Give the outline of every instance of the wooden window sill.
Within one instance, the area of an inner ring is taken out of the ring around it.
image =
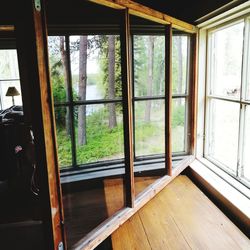
[[[193,180],[198,182],[218,204],[224,211],[249,237],[250,235],[250,190],[246,187],[233,178],[229,176],[220,176],[223,175],[228,175],[219,171],[215,173],[212,169],[216,166],[207,160],[203,158],[201,159],[197,159],[190,164],[189,173]]]

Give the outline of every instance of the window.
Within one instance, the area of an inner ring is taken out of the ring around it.
[[[205,149],[205,157],[227,172],[248,186],[250,181],[249,174],[249,158],[246,152],[249,152],[249,83],[249,64],[250,60],[249,53],[249,48],[250,44],[249,37],[249,19],[245,18],[217,28],[208,31],[208,37],[207,79],[206,110]]]
[[[88,164],[102,164],[106,162],[122,163],[124,158],[123,124],[120,41],[119,35],[101,35],[69,36],[49,36],[49,44],[50,66],[56,118],[59,161],[61,168],[82,166]],[[139,160],[159,158],[164,160],[165,146],[165,35],[161,34],[133,34],[133,98],[134,120],[134,159]],[[172,59],[173,67],[173,98],[172,103],[173,155],[188,155],[189,136],[188,113],[189,107],[190,55],[190,35],[182,33],[173,34],[173,54]]]
[[[51,75],[55,107],[55,113],[57,128],[57,135],[60,167],[76,166],[116,159],[118,160],[124,157],[122,99],[120,53],[120,41],[118,35],[90,35],[88,36],[55,36],[49,37],[49,43]]]
[[[9,87],[15,87],[20,94],[21,92],[19,74],[16,50],[12,49],[1,49],[0,52],[0,110],[3,110],[8,108],[12,106],[13,105],[11,96],[6,96],[7,91]],[[22,105],[22,102],[21,95],[14,97],[14,104],[17,105]]]

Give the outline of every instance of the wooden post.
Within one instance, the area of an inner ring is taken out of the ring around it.
[[[171,176],[172,174],[172,130],[171,126],[172,116],[172,25],[170,24],[171,25],[166,25],[165,30],[165,167],[167,175]]]
[[[125,202],[126,206],[130,207],[134,207],[135,192],[134,183],[134,173],[133,150],[133,130],[132,99],[131,73],[131,40],[130,33],[129,14],[127,9],[126,9],[122,18],[121,36],[121,57],[122,79],[122,83],[123,105],[123,115],[124,137],[124,142],[125,148],[124,146],[125,160],[125,191],[126,189],[125,198]]]
[[[48,61],[47,32],[43,0],[25,0],[18,2],[20,11],[16,21],[16,29],[18,56],[20,71],[20,75],[23,97],[24,112],[26,115],[26,122],[30,122],[34,134],[35,146],[36,167],[39,177],[39,187],[40,189],[39,198],[44,230],[45,242],[46,249],[58,249],[58,245],[65,241],[62,227],[63,221],[63,215],[61,197],[61,193],[59,177],[59,171],[57,155],[57,149],[55,131],[55,125],[50,80]]]
[[[196,148],[196,143],[197,123],[197,107],[198,95],[197,76],[197,72],[198,48],[197,44],[198,44],[197,38],[197,34],[192,34],[190,39],[191,39],[190,47],[191,53],[190,61],[191,65],[190,80],[191,107],[190,118],[190,126],[191,131],[190,146],[190,154],[195,154]]]

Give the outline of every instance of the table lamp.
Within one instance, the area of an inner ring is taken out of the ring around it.
[[[20,94],[16,88],[14,87],[9,87],[6,93],[6,96],[11,96],[12,98],[12,102],[14,106],[15,104],[14,100],[14,96],[16,96],[20,95]]]

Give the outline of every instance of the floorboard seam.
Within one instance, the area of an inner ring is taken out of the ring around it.
[[[149,245],[151,249],[152,250],[153,250],[152,246],[151,245],[146,231],[145,227],[141,218],[140,212],[138,212],[138,215],[142,225],[144,231]]]
[[[191,250],[192,248],[189,243],[185,236],[179,227],[177,223],[172,215],[169,216],[173,219],[173,220],[176,226],[180,232],[183,238],[189,247]]]

